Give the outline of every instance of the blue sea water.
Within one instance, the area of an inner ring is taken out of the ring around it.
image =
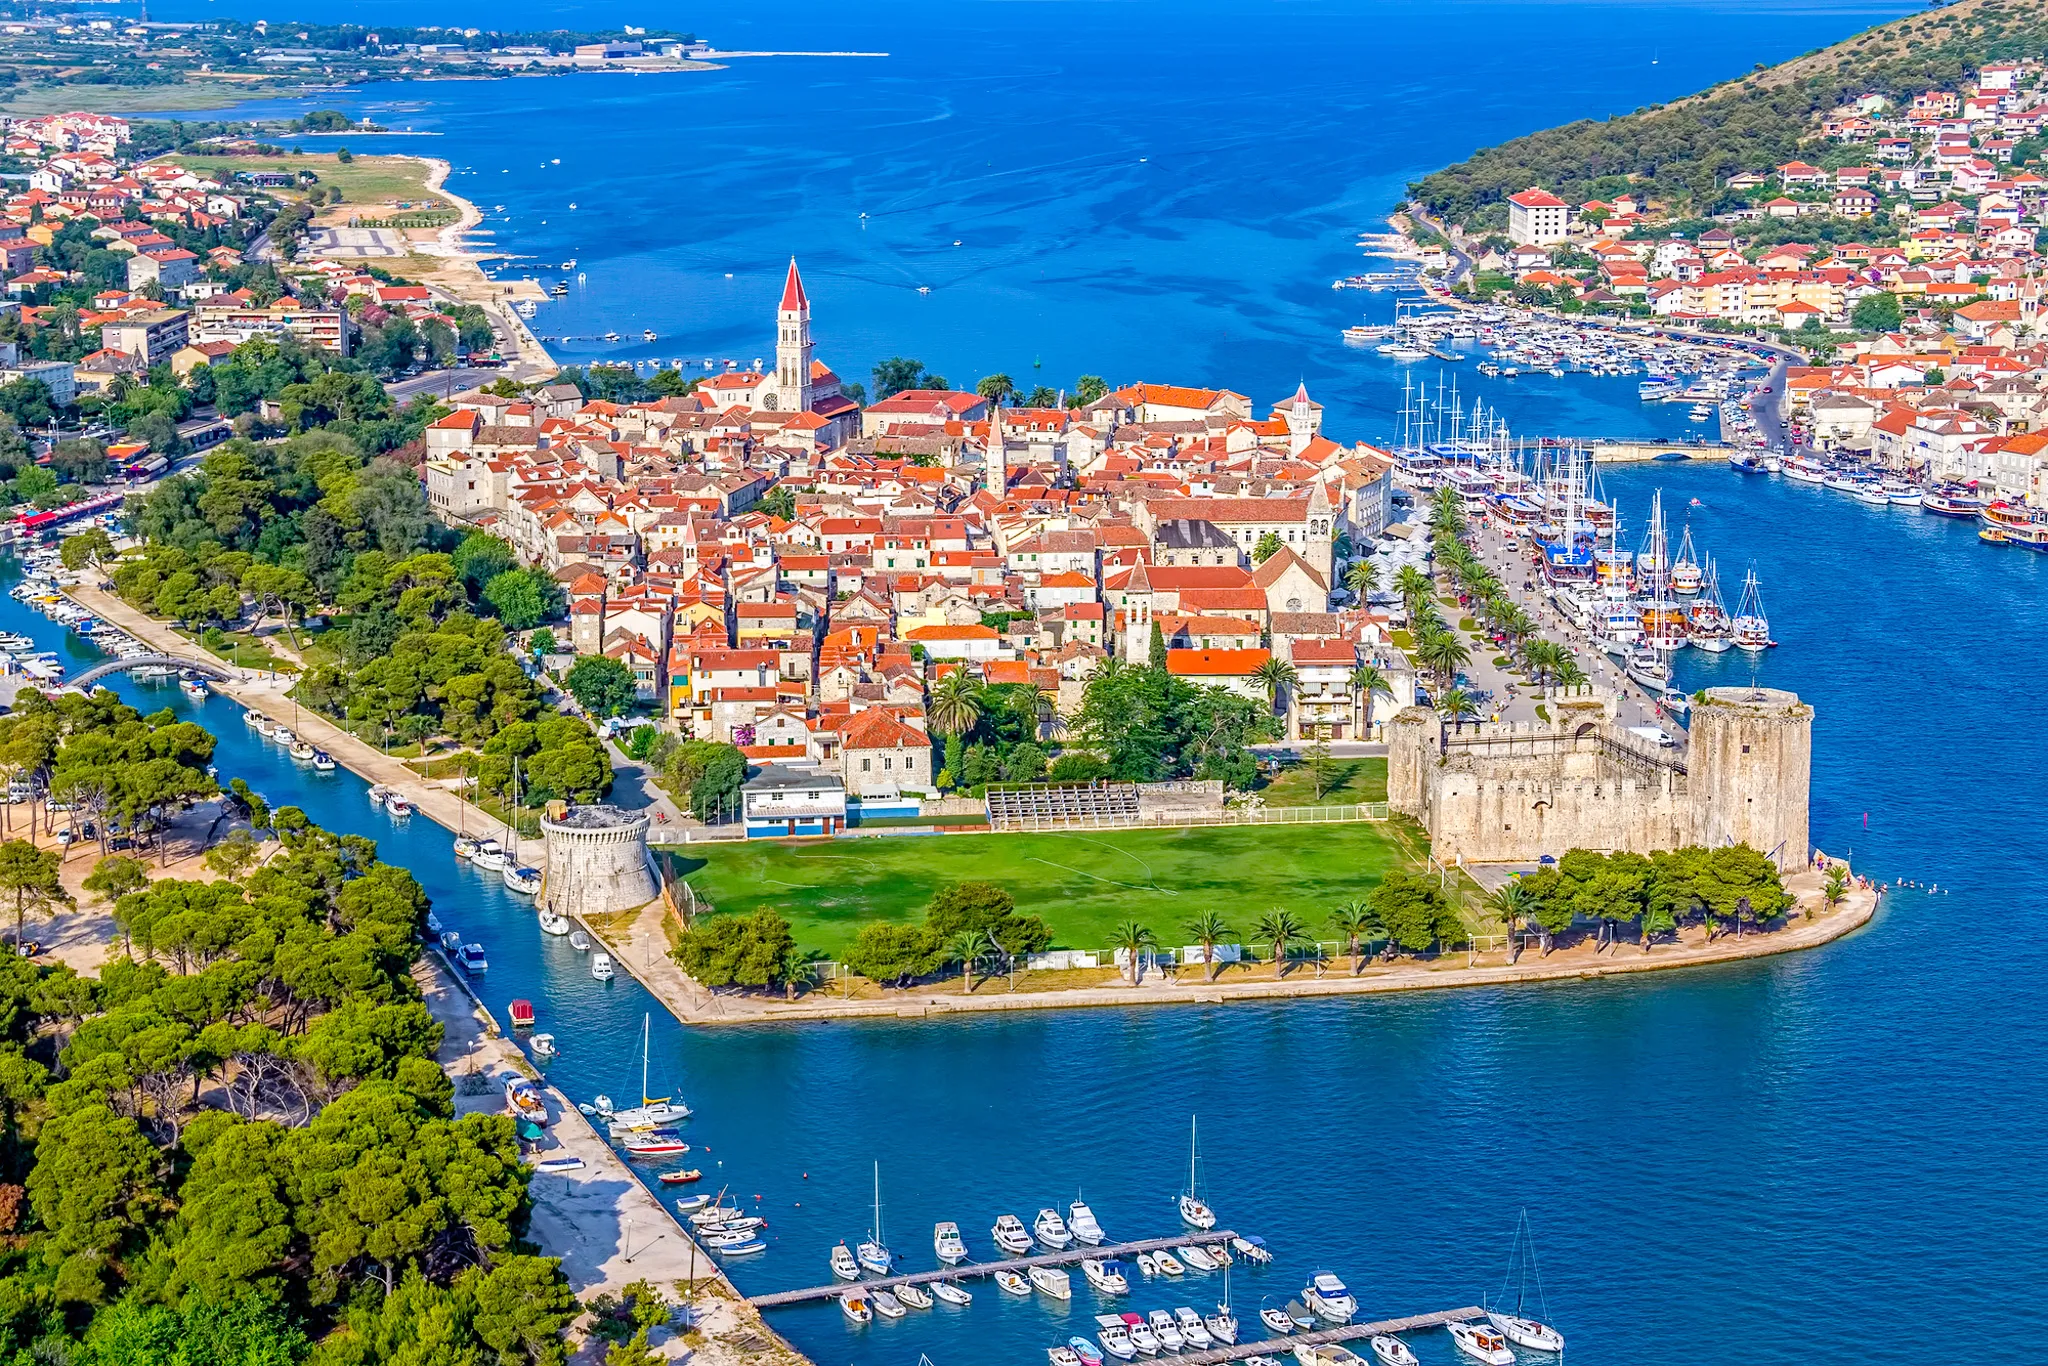
[[[1759,682],[1796,689],[1816,705],[1812,837],[1873,875],[1937,885],[1894,894],[1868,930],[1813,954],[1669,977],[1317,1004],[1034,1014],[1010,1020],[684,1031],[627,978],[602,986],[491,877],[451,864],[445,831],[375,812],[350,774],[314,775],[249,734],[223,700],[202,704],[228,770],[336,828],[370,834],[490,951],[489,1001],[528,995],[570,1049],[551,1074],[573,1097],[631,1094],[641,1014],[654,1014],[655,1072],[697,1105],[691,1160],[768,1214],[771,1250],[733,1273],[748,1292],[822,1282],[828,1246],[868,1229],[871,1161],[880,1161],[889,1238],[912,1266],[928,1265],[930,1224],[956,1218],[979,1251],[995,1216],[1086,1196],[1116,1237],[1170,1230],[1191,1112],[1201,1115],[1206,1186],[1226,1223],[1270,1239],[1279,1264],[1232,1278],[1239,1313],[1284,1300],[1319,1266],[1344,1275],[1374,1317],[1462,1305],[1496,1288],[1518,1208],[1531,1212],[1552,1315],[1582,1362],[2013,1363],[2037,1354],[2029,1306],[2048,1270],[2039,1182],[2044,948],[2025,880],[2040,857],[2048,560],[1978,544],[1971,528],[1718,466],[1603,471],[1605,488],[1640,527],[1652,488],[1721,562],[1730,592],[1753,560],[1781,647],[1753,666]],[[288,106],[339,106],[444,136],[354,143],[448,156],[508,248],[549,263],[575,256],[589,279],[539,330],[663,334],[658,345],[564,355],[757,355],[784,259],[803,257],[823,356],[852,379],[887,354],[914,354],[957,381],[998,369],[1058,386],[1083,373],[1228,385],[1266,402],[1306,378],[1340,437],[1391,431],[1403,371],[1336,343],[1364,298],[1326,288],[1409,177],[1513,132],[1630,108],[1823,43],[1905,6],[1591,3],[1130,3],[813,6],[699,16],[580,5],[447,6],[443,19],[492,24],[695,23],[725,47],[888,49],[890,59],[743,59],[720,73],[375,88]],[[831,1306],[778,1312],[773,1322],[821,1364],[1029,1363],[1097,1311],[1085,1288],[1064,1308],[978,1286],[975,1305],[854,1329]],[[1631,382],[1572,377],[1487,386],[1519,431],[1656,433],[1677,411],[1636,404]],[[1220,1277],[1138,1290],[1127,1307],[1207,1306]],[[1683,685],[1749,681],[1752,664],[1734,655],[1681,663]],[[416,6],[377,3],[301,11],[418,21]],[[0,626],[55,639],[51,625],[0,598]],[[1424,1362],[1454,1360],[1441,1335],[1422,1335]]]
[[[774,312],[787,259],[801,258],[821,357],[847,379],[866,381],[875,360],[906,354],[961,386],[993,372],[1070,391],[1078,376],[1224,386],[1273,404],[1305,380],[1340,439],[1386,437],[1407,379],[1436,381],[1438,366],[1404,365],[1343,344],[1339,333],[1364,313],[1389,318],[1394,297],[1330,289],[1332,279],[1372,267],[1353,245],[1360,231],[1382,231],[1407,182],[1488,143],[1575,117],[1609,117],[1797,53],[1915,7],[1896,0],[1647,4],[1600,0],[1255,0],[903,3],[851,7],[803,0],[757,12],[576,4],[447,5],[448,20],[496,27],[644,22],[696,28],[724,49],[888,51],[889,57],[741,57],[715,72],[381,85],[242,109],[277,114],[330,106],[438,137],[348,138],[350,148],[440,155],[458,168],[449,186],[478,204],[516,276],[557,279],[570,258],[583,278],[533,321],[563,361],[753,358],[772,354]],[[1527,434],[1674,436],[1686,428],[1682,407],[1638,405],[1630,378],[1492,381],[1455,369]],[[420,23],[416,5],[294,5],[312,17]],[[266,13],[248,1],[170,0],[167,18]]]

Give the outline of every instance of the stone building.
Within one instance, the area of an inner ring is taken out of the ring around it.
[[[544,816],[541,823],[546,849],[545,879],[541,900],[543,908],[575,919],[642,906],[658,895],[646,838],[651,822],[644,812],[631,812],[606,804],[570,807],[560,815]]]
[[[1437,857],[1445,862],[1529,862],[1573,848],[1646,853],[1697,844],[1714,847],[1746,842],[1784,868],[1802,868],[1807,857],[1812,709],[1788,691],[1754,688],[1717,688],[1694,704],[1688,748],[1661,747],[1619,726],[1611,694],[1550,700],[1551,722],[1470,725],[1448,731],[1434,712],[1412,706],[1387,721],[1390,805],[1424,823]]]

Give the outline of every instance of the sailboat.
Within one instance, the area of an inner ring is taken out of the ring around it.
[[[1562,1355],[1565,1344],[1562,1335],[1543,1321],[1549,1317],[1535,1260],[1532,1233],[1525,1208],[1521,1213],[1512,1246],[1507,1275],[1497,1299],[1498,1307],[1490,1302],[1484,1308],[1491,1326],[1516,1346]],[[1513,1290],[1512,1312],[1507,1307],[1511,1285]]]
[[[1645,576],[1645,599],[1641,606],[1640,615],[1645,644],[1651,651],[1674,652],[1686,644],[1684,610],[1670,595],[1670,563],[1668,557],[1668,536],[1662,510],[1661,490],[1654,495],[1650,524],[1643,548],[1638,557],[1638,566]]]
[[[1683,530],[1680,546],[1670,566],[1669,575],[1669,585],[1672,592],[1684,596],[1693,596],[1701,591],[1703,579],[1702,570],[1692,543],[1688,521]]]
[[[1203,1317],[1203,1322],[1208,1332],[1218,1341],[1227,1345],[1234,1345],[1237,1341],[1239,1325],[1231,1307],[1230,1284],[1230,1261],[1226,1259],[1223,1264],[1224,1274],[1223,1294],[1216,1307],[1216,1313]]]
[[[1744,593],[1732,623],[1733,640],[1736,647],[1748,652],[1760,652],[1775,644],[1770,635],[1770,627],[1761,602],[1760,589],[1753,565],[1746,574]]]
[[[652,1098],[647,1094],[651,1016],[643,1014],[643,1069],[642,1100],[640,1106],[610,1112],[607,1116],[612,1137],[621,1137],[637,1131],[654,1129],[688,1118],[692,1113],[686,1105],[664,1098]]]
[[[1710,556],[1706,566],[1704,591],[1697,602],[1692,605],[1688,614],[1691,645],[1707,653],[1723,653],[1732,648],[1729,620],[1719,585],[1717,567]]]
[[[893,1268],[894,1256],[884,1241],[879,1195],[879,1162],[874,1164],[874,1224],[869,1237],[857,1246],[855,1252],[858,1263],[864,1269],[878,1275],[888,1275]]]
[[[1216,1220],[1214,1212],[1198,1194],[1196,1119],[1191,1115],[1191,1137],[1189,1175],[1187,1185],[1178,1198],[1179,1213],[1184,1222],[1193,1227],[1206,1230],[1214,1227]]]

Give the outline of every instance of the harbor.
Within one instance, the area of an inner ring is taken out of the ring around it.
[[[916,1286],[966,1278],[992,1278],[1000,1272],[1023,1272],[1035,1267],[1065,1267],[1093,1259],[1135,1258],[1140,1254],[1213,1244],[1228,1244],[1238,1236],[1233,1229],[1190,1233],[1125,1243],[1079,1246],[992,1261],[959,1264],[930,1271],[868,1277],[859,1281],[860,1290],[892,1289],[904,1285]],[[839,1297],[849,1289],[843,1281],[829,1284],[752,1296],[749,1301],[757,1308],[767,1309]]]

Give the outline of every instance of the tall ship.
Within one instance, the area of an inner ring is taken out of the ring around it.
[[[1638,568],[1644,579],[1645,597],[1639,609],[1644,643],[1650,649],[1661,652],[1674,652],[1686,644],[1686,615],[1683,607],[1671,594],[1667,536],[1659,491],[1654,495],[1650,524],[1642,552],[1638,556]]]
[[[1683,528],[1680,546],[1670,565],[1669,580],[1671,591],[1682,596],[1693,596],[1701,591],[1703,579],[1702,570],[1691,537],[1689,523]]]
[[[1746,573],[1743,595],[1732,623],[1733,641],[1736,647],[1747,652],[1761,652],[1777,643],[1771,638],[1769,623],[1764,611],[1756,572],[1753,566]]]
[[[1688,631],[1691,645],[1708,653],[1724,653],[1733,647],[1731,621],[1726,611],[1719,584],[1717,568],[1710,557],[1704,573],[1704,589],[1688,609]]]

